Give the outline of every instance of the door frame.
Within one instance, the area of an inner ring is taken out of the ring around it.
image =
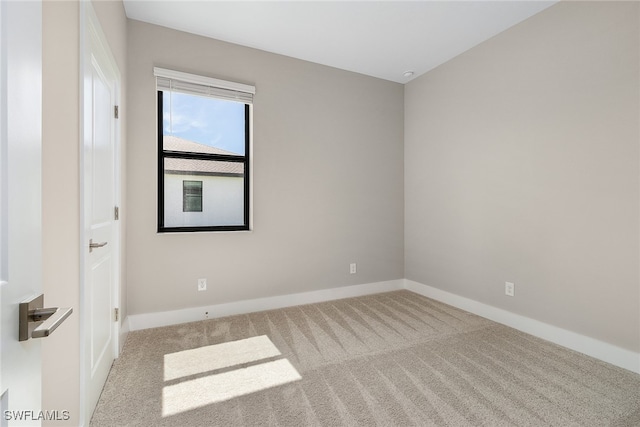
[[[85,73],[89,72],[92,54],[100,57],[109,68],[110,73],[115,77],[115,104],[119,106],[121,98],[121,75],[90,1],[80,1],[80,77],[79,81],[80,103],[80,148],[79,152],[80,194],[80,310],[81,317],[80,328],[80,425],[89,425],[91,416],[95,408],[90,406],[87,398],[90,378],[90,359],[89,310],[87,286],[88,261],[89,220],[86,215],[89,200],[86,194],[86,166],[85,133],[91,128],[92,114],[91,105],[86,105],[85,94]],[[112,246],[114,265],[112,289],[113,294],[114,308],[120,308],[121,266],[121,242],[122,238],[121,221],[115,221],[113,241],[108,244]],[[121,149],[120,120],[114,119],[114,206],[121,206]],[[114,359],[118,357],[120,345],[120,327],[122,320],[122,315],[118,320],[113,322],[113,353]]]

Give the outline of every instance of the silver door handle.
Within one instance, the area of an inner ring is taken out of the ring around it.
[[[53,308],[47,308],[34,311],[33,317],[37,320],[34,321],[44,320],[44,322],[33,330],[31,337],[34,338],[40,338],[49,336],[65,319],[71,315],[72,311],[72,307],[62,308],[55,307]]]
[[[30,338],[40,338],[49,336],[72,312],[72,308],[60,308],[56,307],[48,308],[43,308],[44,304],[44,295],[42,294],[37,297],[23,302],[19,304],[19,341],[24,341]]]
[[[103,247],[107,245],[109,243],[107,242],[95,243],[94,244],[92,239],[90,239],[89,246],[89,252],[91,253],[93,250],[94,249]]]

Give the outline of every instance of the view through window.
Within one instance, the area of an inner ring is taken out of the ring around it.
[[[247,103],[224,99],[213,96],[188,93],[159,87],[158,94],[158,134],[159,154],[158,201],[158,230],[162,232],[171,231],[200,231],[249,230],[249,183],[248,179],[250,128],[250,107]]]

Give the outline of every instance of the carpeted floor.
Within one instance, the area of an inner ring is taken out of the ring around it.
[[[242,426],[259,425],[288,426],[412,426],[640,426],[640,376],[405,290],[203,321],[130,333],[120,358],[114,363],[90,426]]]

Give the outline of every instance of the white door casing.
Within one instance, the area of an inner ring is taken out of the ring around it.
[[[118,122],[114,115],[114,107],[119,104],[120,74],[103,35],[97,19],[89,2],[81,2],[81,14],[84,18],[82,41],[84,45],[82,64],[83,85],[82,90],[82,115],[81,122],[83,127],[81,152],[82,172],[82,235],[83,241],[82,254],[83,282],[81,288],[83,323],[81,332],[83,353],[81,404],[84,414],[83,424],[88,425],[112,364],[118,353],[119,322],[115,318],[114,310],[118,305],[120,232],[118,224],[114,217],[114,209],[118,202],[119,175],[118,158]],[[97,247],[90,248],[90,241]]]
[[[41,171],[42,113],[42,2],[2,2],[0,4],[0,262],[1,314],[0,393],[2,397],[2,409],[0,425],[39,425],[37,418],[41,409],[41,342],[37,339],[18,342],[18,304],[28,298],[40,295],[42,288]]]

